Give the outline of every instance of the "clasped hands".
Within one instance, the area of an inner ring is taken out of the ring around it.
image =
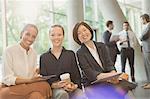
[[[75,91],[73,90],[77,89],[78,85],[73,83],[73,82],[68,81],[64,80],[63,81],[59,81],[51,84],[53,85],[50,87],[55,88],[62,88],[67,91],[70,92]]]

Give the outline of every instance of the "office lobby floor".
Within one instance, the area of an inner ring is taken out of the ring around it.
[[[139,70],[142,68],[138,69],[140,68],[135,67],[135,75],[136,83],[138,83],[138,85],[135,90],[130,91],[127,96],[126,99],[150,99],[150,89],[143,89],[142,86],[144,83],[145,82],[147,81],[143,80],[143,78],[146,78],[145,75],[140,76],[136,74],[138,73],[140,73],[138,72],[143,70]],[[118,54],[117,59],[115,66],[118,72],[121,72],[121,68],[120,57]],[[129,74],[129,81],[131,81],[130,74],[130,69],[127,61],[126,68],[126,73]]]
[[[144,84],[140,82],[139,82],[138,81],[138,85],[136,89],[135,90],[131,90],[133,91],[128,93],[128,97],[125,98],[127,99],[150,99],[150,89],[144,89],[140,86]]]

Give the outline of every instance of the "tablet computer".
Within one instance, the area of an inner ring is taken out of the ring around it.
[[[127,90],[131,90],[136,88],[137,87],[137,83],[128,81],[129,80],[122,79],[120,82],[122,86],[126,87],[127,88],[129,89]]]
[[[52,78],[57,76],[55,75],[50,75],[46,76],[42,76],[42,78],[47,80]]]
[[[110,41],[118,41],[119,39],[119,35],[113,35],[110,37]]]
[[[122,73],[116,73],[118,74],[113,74],[110,76],[96,80],[90,83],[93,84],[103,82],[108,81],[106,80],[110,80],[114,78],[118,78]]]

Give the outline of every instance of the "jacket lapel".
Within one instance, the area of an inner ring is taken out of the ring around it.
[[[94,42],[95,45],[99,56],[100,60],[102,64],[103,67],[104,61],[102,57],[103,53],[102,55],[102,49],[100,45],[98,43]]]
[[[96,64],[94,66],[98,65],[101,69],[101,67],[97,62],[88,49],[84,44],[83,46],[85,53],[84,54],[86,58],[90,61],[92,61],[92,60],[95,61],[94,63]],[[103,61],[101,55],[102,51],[101,53],[101,48],[98,48],[101,46],[99,46],[94,42],[95,45],[98,53],[99,55],[100,60],[102,63],[103,66]],[[93,59],[91,60],[89,59]]]

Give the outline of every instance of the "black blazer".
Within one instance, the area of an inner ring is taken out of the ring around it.
[[[111,34],[108,30],[103,33],[103,38],[104,42],[108,47],[110,50],[109,49],[110,53],[110,54],[119,54],[120,52],[115,41],[111,41],[110,43],[110,38],[112,34]],[[112,52],[113,52],[114,53],[112,53]],[[113,56],[113,58],[114,58],[114,57]]]
[[[100,42],[94,42],[95,45],[97,49],[99,57],[102,63],[104,69],[101,68],[90,52],[87,47],[83,44],[82,44],[80,49],[77,51],[77,55],[79,63],[79,64],[81,68],[85,74],[87,78],[87,82],[91,82],[95,80],[96,80],[97,75],[101,73],[108,72],[116,69],[114,68],[116,67],[114,67],[112,62],[109,56],[108,57],[108,52],[106,48],[106,45]]]

